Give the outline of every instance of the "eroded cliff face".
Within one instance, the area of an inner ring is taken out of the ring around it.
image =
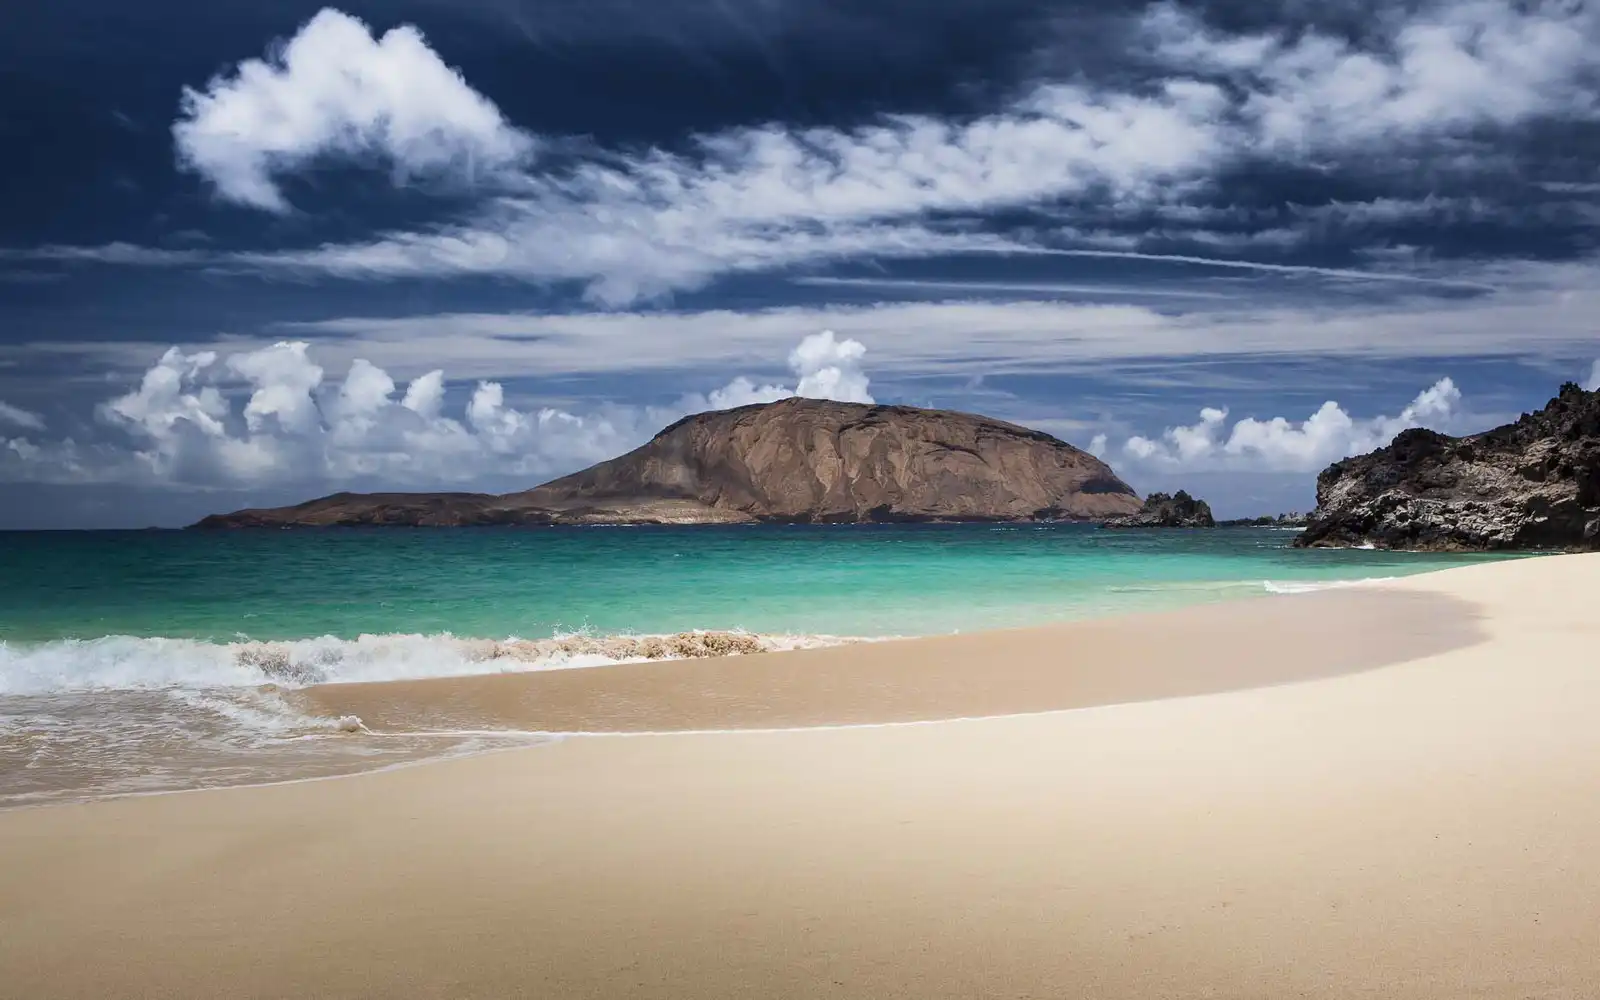
[[[1297,546],[1373,545],[1378,547],[1433,550],[1600,549],[1600,395],[1569,383],[1541,410],[1484,433],[1458,439],[1422,429],[1404,431],[1386,448],[1332,465],[1318,477],[1317,505]]]
[[[213,516],[200,523],[205,527],[373,524],[420,525],[603,523],[717,523],[767,521],[795,523],[1095,519],[1131,514],[1140,508],[1139,496],[1103,462],[1047,434],[979,416],[938,410],[793,399],[698,415],[679,421],[633,452],[525,492],[500,496],[469,494],[338,495],[294,507]]]

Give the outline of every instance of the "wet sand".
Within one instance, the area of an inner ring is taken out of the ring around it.
[[[365,684],[324,685],[291,694],[293,703],[316,716],[357,716],[373,729],[392,732],[489,727],[556,733],[713,731],[923,721],[1016,714],[1154,700],[1308,680],[1383,666],[1470,645],[1482,637],[1472,605],[1441,593],[1346,589],[1291,596],[1261,597],[1167,612],[1008,630],[725,658],[622,664],[607,667]]]
[[[770,997],[1585,998],[1600,993],[1600,615],[1600,555],[1490,564],[1400,581],[1376,593],[1317,595],[1342,627],[1317,633],[1283,624],[1313,599],[1260,600],[1205,610],[1231,623],[1211,634],[1148,617],[1099,624],[1088,658],[1047,629],[754,658],[742,665],[768,671],[747,693],[686,719],[669,708],[740,661],[699,664],[661,692],[619,667],[616,705],[568,680],[562,714],[515,693],[506,720],[601,720],[633,728],[720,728],[853,719],[863,697],[907,720],[948,709],[1025,711],[1099,703],[1083,710],[901,727],[565,739],[555,745],[332,781],[112,801],[0,813],[0,997]],[[407,719],[425,697],[348,690],[316,694]],[[1197,689],[1169,677],[1189,664],[1223,664],[1230,649],[1258,666]],[[808,687],[788,671],[813,655],[846,689]],[[943,679],[923,695],[907,673],[918,663]],[[883,683],[839,679],[852,656]],[[494,704],[497,689],[464,699],[462,712]],[[546,677],[486,680],[513,693]],[[1113,647],[1138,659],[1138,667],[1100,660]],[[1095,681],[1096,667],[1121,668],[1123,682]],[[1369,596],[1413,611],[1385,618]],[[1076,675],[1072,683],[1043,679],[1053,665]],[[985,679],[958,677],[964,660]],[[1407,651],[1355,657],[1354,649]]]

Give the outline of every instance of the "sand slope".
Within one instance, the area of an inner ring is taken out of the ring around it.
[[[1280,598],[1261,596],[1149,615],[728,658],[626,663],[601,668],[496,674],[401,682],[334,684],[310,688],[292,695],[308,713],[319,716],[358,716],[375,729],[386,731],[494,727],[539,732],[646,732],[803,727],[939,720],[1036,712],[1178,697],[1314,679],[1400,662],[1474,644],[1483,636],[1471,604],[1434,592],[1346,589]]]
[[[1600,994],[1600,632],[1593,609],[1600,557],[1574,556],[1489,565],[1407,580],[1393,587],[1476,604],[1481,642],[1378,669],[1287,685],[1026,717],[878,729],[574,739],[560,745],[338,781],[127,800],[0,814],[0,996],[848,997],[1593,998]]]

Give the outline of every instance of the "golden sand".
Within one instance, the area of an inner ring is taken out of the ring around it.
[[[356,716],[375,729],[394,731],[490,726],[541,732],[647,732],[804,727],[936,720],[1026,713],[1186,696],[1318,678],[1370,668],[1469,645],[1481,636],[1470,604],[1426,591],[1385,593],[1354,589],[1187,608],[1165,613],[1037,627],[719,659],[617,664],[609,667],[314,687],[291,696],[307,711],[318,716]]]
[[[1260,600],[1216,610],[1227,629],[1162,615],[1097,624],[1064,649],[1070,628],[654,666],[658,669],[761,666],[755,698],[704,710],[687,725],[848,720],[876,688],[845,670],[850,661],[884,679],[872,711],[914,718],[971,696],[968,714],[1100,703],[1084,710],[905,727],[570,739],[551,746],[333,781],[113,801],[0,813],[0,996],[25,997],[1104,998],[1564,998],[1600,997],[1600,626],[1600,556],[1499,563],[1410,579],[1377,594],[1317,602],[1345,609],[1333,634],[1286,624],[1310,599]],[[619,666],[619,704],[569,688],[558,716],[654,728],[705,679],[683,680],[664,695]],[[349,689],[320,696],[406,717],[426,698]],[[546,719],[531,695],[542,678],[489,678],[513,702],[506,718]],[[1227,662],[1230,651],[1255,661],[1254,672],[1196,687],[1173,674]],[[803,657],[847,688],[819,690],[784,677]],[[1095,682],[1099,670],[1132,671],[1152,688]],[[908,679],[920,665],[940,694],[919,702]],[[1068,687],[1048,676],[1052,665],[1082,674]],[[961,661],[994,681],[961,681]],[[1411,611],[1387,617],[1370,595]],[[1052,696],[1030,706],[1014,687]],[[1114,648],[1138,662],[1099,659]]]

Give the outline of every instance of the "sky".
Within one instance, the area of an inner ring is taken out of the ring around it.
[[[222,509],[292,502],[343,489],[518,490],[633,448],[682,414],[799,395],[969,410],[1040,428],[1099,455],[1139,490],[1189,488],[1226,517],[1309,509],[1318,470],[1414,425],[1467,434],[1540,407],[1566,381],[1600,385],[1600,4],[1574,0],[373,0],[346,3],[57,0],[0,6],[0,528],[177,526]]]

